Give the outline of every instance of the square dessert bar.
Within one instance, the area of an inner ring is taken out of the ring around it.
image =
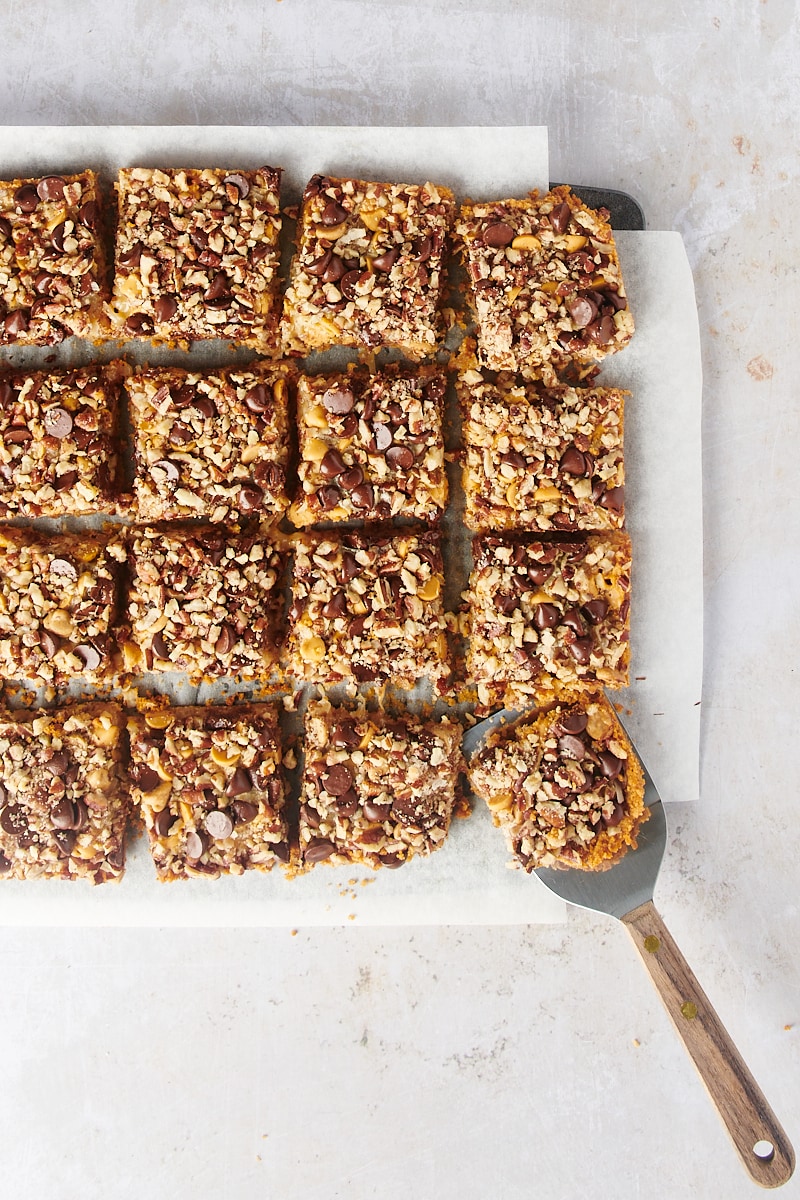
[[[36,712],[3,712],[0,716],[0,878],[21,880],[42,878],[85,879],[94,884],[119,879],[124,870],[126,833],[130,804],[121,761],[123,714],[117,706],[98,702],[66,708]]]
[[[429,678],[437,688],[444,689],[449,676],[448,643],[442,598],[443,572],[439,535],[435,532],[401,532],[385,536],[363,532],[347,532],[337,536],[300,536],[297,541],[292,581],[289,639],[290,669],[298,678],[317,683],[390,681],[400,688],[413,688],[420,678]]]
[[[299,834],[301,861],[307,868],[323,860],[335,865],[355,862],[373,867],[399,867],[416,855],[429,853],[442,847],[450,825],[463,763],[460,750],[462,730],[458,722],[447,718],[423,720],[407,714],[399,718],[385,713],[353,712],[321,703],[309,705],[305,723],[305,763],[302,780]]]
[[[109,329],[103,306],[109,297],[108,272],[103,235],[104,214],[97,175],[89,169],[79,174],[0,182],[0,345],[52,345],[71,335],[97,339]]]
[[[235,532],[213,527],[146,527],[134,531],[131,542],[131,578],[128,606],[132,644],[125,646],[130,668],[157,672],[186,671],[194,682],[228,675],[252,680],[269,678],[278,657],[277,628],[282,596],[281,586],[282,562],[278,549],[261,531]]]
[[[136,371],[127,382],[134,441],[135,480],[134,486],[138,515],[143,521],[201,517],[214,522],[245,516],[276,522],[287,508],[286,480],[289,450],[288,395],[293,370],[284,364],[251,366],[202,374],[177,368],[155,368]]]
[[[127,553],[120,536],[84,532],[56,534],[6,527],[0,531],[0,673],[4,678],[61,684],[78,677],[95,682],[110,682],[119,666],[114,629],[118,616],[120,577]]]
[[[284,809],[285,796],[277,706],[264,704],[159,709],[130,716],[128,723],[131,751],[132,801],[142,817],[159,880],[168,881],[200,876],[240,875],[249,869],[264,871],[289,860],[288,834]]]
[[[546,365],[560,366],[567,362],[590,363],[626,346],[631,338],[635,327],[627,302],[616,246],[606,210],[591,210],[564,185],[543,196],[534,191],[525,199],[463,205],[457,227],[467,270],[467,295],[476,319],[479,358],[490,369],[538,372]]]
[[[599,692],[523,718],[489,735],[485,747],[470,761],[468,772],[471,787],[489,805],[495,825],[503,829],[515,865],[530,872],[539,867],[575,867],[587,870],[603,870],[613,865],[630,848],[636,848],[639,827],[650,815],[644,804],[644,779],[641,766],[609,702]]]
[[[336,375],[301,376],[298,383],[299,475],[302,491],[289,513],[295,525],[305,526],[321,521],[384,520],[398,516],[433,522],[440,518],[448,500],[441,415],[446,381],[443,373],[428,367],[406,368],[392,366],[370,376],[364,369]]]
[[[453,193],[430,182],[421,185],[369,182],[315,175],[305,189],[298,227],[297,252],[293,259],[284,304],[284,336],[288,347],[304,353],[337,345],[373,348],[393,346],[415,361],[432,354],[444,335],[440,308],[445,279],[447,241],[455,213]]]
[[[502,374],[493,382],[481,371],[469,370],[460,376],[457,386],[460,399],[465,456],[462,476],[466,500],[464,522],[471,529],[483,532],[522,529],[564,532],[621,528],[624,522],[623,420],[626,391],[610,388],[548,387]]]
[[[76,516],[115,511],[119,495],[118,396],[126,364],[116,362],[108,366],[91,366],[59,373],[5,374],[0,376],[0,517],[51,517]]]
[[[224,339],[267,353],[275,349],[275,330],[279,312],[280,169],[265,167],[252,171],[129,168],[120,171],[116,186],[118,205],[112,320],[119,337],[145,337],[183,345],[197,340]]]
[[[479,712],[496,707],[517,707],[577,687],[620,687],[628,684],[631,541],[625,533],[614,531],[588,535],[576,541],[539,541],[521,537],[475,537],[473,544],[474,564],[467,593],[470,640],[467,655],[467,678],[476,685]]]

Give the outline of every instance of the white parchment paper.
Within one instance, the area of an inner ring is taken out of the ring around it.
[[[607,362],[600,380],[632,391],[626,414],[627,518],[634,545],[631,688],[610,695],[621,704],[629,729],[665,800],[694,799],[699,793],[699,706],[702,677],[702,522],[700,445],[701,377],[698,325],[691,274],[679,234],[620,231],[618,243],[637,332],[631,346]],[[3,882],[0,886],[0,923],[19,925],[287,926],[356,924],[510,924],[563,921],[566,907],[535,878],[507,868],[504,843],[481,804],[467,820],[456,820],[444,850],[395,872],[323,867],[291,882],[278,873],[159,885],[142,839],[131,848],[123,881],[95,889],[76,882]],[[283,166],[285,199],[296,198],[313,172],[421,182],[429,178],[452,187],[459,198],[498,199],[548,187],[547,131],[539,128],[433,128],[81,127],[0,127],[0,175],[8,179],[96,166],[110,176],[123,165],[255,167],[264,163]],[[57,349],[57,361],[86,360],[88,350],[71,342]]]

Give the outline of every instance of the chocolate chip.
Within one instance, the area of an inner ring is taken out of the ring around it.
[[[600,767],[603,776],[609,779],[615,779],[620,773],[624,764],[624,760],[619,758],[609,751],[604,751],[599,754]]]
[[[17,309],[6,315],[4,322],[4,327],[7,334],[11,337],[16,337],[28,330],[28,319],[25,310]]]
[[[338,478],[338,483],[341,489],[346,492],[352,492],[362,484],[364,479],[362,468],[355,466],[344,471]]]
[[[579,638],[569,644],[568,648],[570,653],[576,662],[580,665],[588,665],[591,659],[592,647],[592,643],[591,639],[585,638]]]
[[[193,440],[193,432],[182,422],[178,421],[169,429],[168,439],[171,444],[177,447],[181,447]]]
[[[548,603],[539,603],[536,608],[533,615],[534,623],[539,630],[551,628],[558,624],[560,614],[558,609],[555,605]]]
[[[101,661],[101,656],[93,645],[86,643],[75,645],[75,654],[83,661],[84,667],[87,671],[92,671],[97,669]]]
[[[321,396],[322,404],[329,413],[336,415],[343,415],[348,413],[353,409],[355,401],[353,392],[347,388],[330,388]]]
[[[154,305],[154,310],[155,320],[159,323],[164,323],[170,321],[176,314],[178,310],[178,303],[174,296],[164,295],[155,300]]]
[[[204,824],[207,832],[210,836],[216,840],[223,840],[229,838],[233,831],[233,822],[229,813],[224,810],[213,810],[206,816]]]
[[[0,217],[0,236],[10,241],[12,237],[12,229],[10,221],[3,217]]]
[[[62,222],[54,228],[51,233],[51,242],[57,252],[61,254],[65,252],[64,240],[67,235],[66,223]]]
[[[169,649],[162,633],[159,632],[154,635],[152,642],[153,653],[159,658],[163,660],[169,660]]]
[[[146,314],[142,313],[136,313],[128,317],[125,323],[125,330],[132,336],[143,336],[150,332],[151,326],[150,320]]]
[[[53,828],[65,830],[74,829],[76,814],[72,801],[66,796],[62,796],[60,800],[52,807],[50,814],[50,820]]]
[[[547,564],[534,560],[527,562],[527,575],[530,581],[537,586],[542,586],[550,576],[551,571]]]
[[[0,811],[0,828],[9,835],[18,837],[28,833],[29,829],[25,810],[21,806],[8,804]]]
[[[433,252],[434,246],[433,240],[429,235],[421,238],[415,239],[412,245],[411,257],[418,262],[424,262],[428,260]]]
[[[257,817],[259,809],[257,804],[246,801],[240,799],[236,799],[231,806],[235,819],[235,824],[249,824]]]
[[[372,264],[375,269],[382,272],[389,272],[396,262],[399,255],[399,248],[394,248],[377,257],[372,260]]]
[[[235,797],[253,791],[253,781],[250,772],[246,769],[242,767],[237,767],[226,788],[226,795],[230,797]]]
[[[558,724],[560,728],[564,733],[575,734],[581,733],[586,729],[588,722],[588,717],[586,713],[578,711],[565,713],[559,720]]]
[[[100,223],[100,210],[98,205],[94,200],[90,200],[79,209],[78,216],[80,222],[95,232],[98,228]]]
[[[574,759],[578,761],[582,760],[586,752],[586,746],[583,740],[578,736],[574,734],[567,733],[559,738],[558,743],[559,752],[566,757]]]
[[[231,299],[230,294],[230,283],[227,275],[223,272],[218,272],[214,277],[209,287],[204,294],[204,298],[208,303],[226,306],[221,302],[230,303]]]
[[[349,817],[355,814],[359,806],[359,801],[358,796],[355,790],[351,788],[335,800],[335,806],[337,814],[341,817]]]
[[[328,858],[336,852],[336,847],[332,842],[326,839],[318,838],[312,838],[303,849],[303,857],[305,862],[313,864],[324,860]]]
[[[483,235],[483,240],[485,245],[492,248],[501,248],[510,244],[516,235],[514,230],[506,223],[501,221],[496,221],[485,228]]]
[[[516,470],[524,470],[527,466],[527,462],[523,455],[519,452],[513,449],[503,453],[500,457],[500,462],[510,466]]]
[[[224,178],[223,183],[228,190],[231,186],[238,194],[238,198],[246,198],[250,190],[250,185],[247,179],[242,175],[238,173],[233,173]],[[234,197],[228,191],[229,198],[233,201]]]
[[[348,272],[348,268],[342,259],[331,252],[330,258],[322,273],[322,278],[324,282],[331,283],[335,283],[342,279]]]
[[[382,866],[388,869],[396,869],[404,865],[406,859],[397,854],[384,853],[377,856]]]
[[[56,830],[54,833],[54,840],[59,850],[65,857],[69,857],[73,851],[77,841],[77,832],[74,830]]]
[[[117,268],[124,272],[138,270],[142,253],[144,248],[142,244],[137,242],[127,251],[120,253],[117,257]]]
[[[363,484],[351,490],[350,497],[352,503],[354,507],[362,509],[372,508],[374,501],[374,491],[371,485],[367,484]]]
[[[371,801],[366,801],[363,806],[363,812],[368,821],[383,822],[390,816],[392,803],[382,804],[377,804]]]
[[[39,644],[43,653],[48,659],[52,659],[62,644],[60,638],[46,630],[41,630],[39,634]]]
[[[587,297],[579,297],[567,304],[567,309],[576,328],[581,329],[585,328],[590,325],[596,316],[597,312],[597,306],[594,301]]]
[[[272,405],[272,400],[263,384],[258,384],[246,392],[244,398],[244,402],[247,408],[252,412],[256,414],[262,414],[269,411]]]
[[[165,838],[169,836],[169,832],[175,818],[169,807],[165,807],[154,815],[153,825],[153,829],[156,835],[160,838]]]
[[[585,627],[580,613],[577,609],[574,608],[566,610],[560,621],[561,624],[575,632],[579,637],[585,635]]]
[[[58,439],[63,439],[71,433],[73,428],[73,418],[67,410],[59,406],[52,406],[44,412],[44,423],[47,434]]]
[[[77,579],[77,571],[73,563],[66,559],[58,557],[51,560],[49,569],[52,574],[73,581]]]
[[[342,555],[341,577],[344,583],[348,583],[360,574],[360,567],[354,555],[348,551],[344,551]]]
[[[329,227],[334,227],[345,221],[348,215],[348,211],[331,199],[323,209],[320,215],[321,225]]]
[[[252,483],[246,483],[241,486],[239,493],[239,501],[238,505],[241,511],[245,513],[253,512],[257,510],[262,506],[264,497],[262,491]]]
[[[31,440],[32,436],[31,431],[25,426],[10,426],[2,436],[4,441],[9,444],[25,444]]]
[[[135,782],[143,792],[148,793],[155,791],[161,785],[163,781],[158,773],[148,765],[144,763],[134,764],[132,772],[132,776]]]
[[[361,269],[353,269],[348,271],[344,274],[339,282],[339,289],[346,300],[352,300],[357,296],[356,288],[362,274]]]
[[[586,602],[582,608],[582,612],[591,625],[598,625],[605,617],[609,610],[609,603],[604,599],[599,598]]]
[[[319,472],[324,478],[331,479],[335,478],[346,470],[346,465],[341,455],[335,448],[330,448],[319,463]]]
[[[176,483],[180,477],[180,472],[178,466],[169,459],[162,459],[154,463],[151,468],[151,473],[159,472],[164,476],[167,483]],[[156,482],[160,482],[156,476]]]
[[[413,466],[414,460],[414,455],[410,447],[394,445],[387,450],[385,455],[387,463],[395,469],[403,470],[407,470]]]
[[[320,488],[315,494],[322,511],[330,511],[338,506],[341,496],[339,489],[331,485]]]
[[[332,796],[341,796],[353,786],[353,774],[351,768],[345,763],[337,763],[332,766],[322,780],[325,790]]]
[[[16,207],[20,208],[22,212],[29,213],[33,212],[38,206],[40,197],[35,186],[29,184],[21,187],[14,193],[14,203]]]
[[[0,875],[7,874],[11,869],[13,864],[1,850],[0,852]]]
[[[605,490],[599,501],[600,505],[608,510],[619,513],[624,509],[624,486],[616,486]]]
[[[314,277],[322,277],[324,273],[327,269],[333,256],[333,251],[329,248],[319,257],[306,264],[305,269],[308,274]]]
[[[236,641],[235,635],[227,624],[223,624],[220,629],[220,633],[214,646],[215,654],[220,657],[227,655],[232,651]]]
[[[550,211],[550,222],[554,232],[560,235],[564,233],[568,227],[571,216],[571,210],[568,204],[564,200]]]
[[[354,748],[360,745],[361,739],[353,720],[342,718],[332,725],[330,733],[330,744],[336,748]]]
[[[585,477],[588,473],[586,459],[583,453],[573,445],[570,445],[562,456],[560,462],[560,468],[562,472],[576,476]]]
[[[380,453],[386,450],[391,446],[393,440],[391,428],[387,425],[382,423],[374,423],[372,432],[376,448]]]
[[[323,607],[322,612],[323,617],[327,620],[333,620],[338,619],[347,615],[347,602],[345,594],[341,591],[337,591]]]
[[[205,851],[206,845],[204,837],[198,832],[193,831],[187,834],[185,845],[185,857],[190,861],[196,861],[200,859]]]
[[[613,319],[610,315],[605,315],[598,321],[596,320],[586,327],[586,333],[590,340],[595,344],[601,346],[609,344],[613,339],[615,331],[615,325]]]
[[[59,176],[46,176],[39,181],[36,189],[39,199],[46,202],[51,202],[63,200],[64,196],[65,183],[64,179]]]

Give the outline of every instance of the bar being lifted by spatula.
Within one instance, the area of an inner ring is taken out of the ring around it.
[[[600,693],[573,697],[545,710],[523,713],[503,710],[465,732],[463,744],[471,787],[491,807],[495,823],[504,828],[516,865],[534,873],[551,891],[572,904],[614,916],[626,926],[751,1178],[763,1187],[778,1187],[792,1176],[795,1161],[793,1147],[706,996],[671,937],[653,903],[654,889],[666,844],[666,821],[660,796],[611,705]]]

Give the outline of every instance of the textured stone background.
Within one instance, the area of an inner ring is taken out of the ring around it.
[[[681,231],[694,269],[703,340],[706,634],[701,802],[675,808],[671,845],[658,890],[658,905],[791,1136],[800,1143],[799,813],[797,777],[798,617],[797,391],[800,233],[792,215],[797,193],[800,24],[793,0],[704,0],[666,5],[620,0],[597,6],[500,0],[211,2],[31,0],[4,13],[0,53],[0,112],[5,123],[548,124],[553,178],[627,189],[644,205],[650,227]],[[622,929],[609,920],[573,911],[568,925],[540,928],[301,931],[2,931],[3,1191],[15,1196],[300,1198],[607,1198],[748,1197],[754,1193]],[[782,1195],[800,1196],[797,1178]]]

